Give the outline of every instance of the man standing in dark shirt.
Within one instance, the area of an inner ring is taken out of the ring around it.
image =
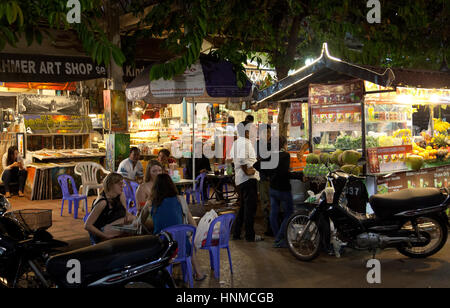
[[[281,248],[287,247],[287,243],[284,235],[288,219],[293,212],[293,199],[291,191],[290,178],[291,180],[290,167],[290,155],[287,151],[287,139],[283,136],[279,136],[279,152],[275,154],[272,150],[272,155],[279,155],[278,163],[275,168],[266,170],[266,172],[270,177],[270,204],[271,208],[270,215],[270,221],[273,233],[275,236],[275,240],[274,247]],[[278,219],[280,206],[283,206],[284,216],[281,226],[279,226]],[[261,166],[261,162],[270,160],[271,158],[256,162],[253,167],[258,171],[262,170]]]
[[[274,236],[271,226],[270,221],[270,191],[269,193],[270,185],[270,176],[266,169],[262,169],[260,172],[260,180],[258,184],[260,200],[263,211],[264,217],[264,226],[265,230],[264,235],[269,236]],[[259,137],[256,148],[257,154],[257,159],[259,160],[268,158],[266,154],[270,154],[271,140],[271,128],[270,124],[260,125]]]

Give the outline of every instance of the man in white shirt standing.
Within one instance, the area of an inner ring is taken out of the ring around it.
[[[239,137],[233,144],[231,152],[235,168],[235,181],[240,193],[240,208],[236,220],[233,237],[235,239],[240,239],[242,225],[244,225],[245,229],[245,239],[250,242],[264,240],[260,235],[255,235],[254,226],[254,222],[257,206],[257,183],[259,179],[259,174],[253,167],[253,165],[257,160],[256,152],[250,138],[251,123],[245,121],[240,123],[237,128]]]
[[[139,160],[140,156],[140,151],[137,147],[133,147],[130,149],[130,153],[129,158],[122,161],[119,166],[117,172],[122,175],[126,179],[132,181],[138,182],[142,182],[143,176],[143,166]]]

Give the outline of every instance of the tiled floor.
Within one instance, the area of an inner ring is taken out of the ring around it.
[[[80,210],[79,213],[79,217],[76,219],[73,218],[73,214],[68,214],[68,202],[65,201],[63,215],[61,216],[61,200],[53,200],[31,201],[26,198],[21,198],[17,196],[14,196],[9,199],[12,207],[11,211],[23,209],[51,209],[52,211],[53,225],[47,230],[57,239],[69,242],[75,246],[85,246],[82,244],[89,245],[89,237],[87,231],[84,230],[84,226],[83,217],[85,213]],[[96,198],[92,196],[88,198],[88,205],[90,209],[92,203]]]

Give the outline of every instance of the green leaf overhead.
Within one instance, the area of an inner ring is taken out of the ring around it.
[[[367,20],[367,1],[355,0],[142,0],[125,1],[111,0],[81,0],[81,24],[68,24],[65,17],[68,11],[67,0],[1,0],[0,5],[0,43],[15,45],[20,37],[25,37],[28,44],[41,41],[46,34],[44,30],[62,28],[75,32],[82,44],[84,52],[100,64],[108,64],[109,58],[120,65],[126,60],[132,60],[140,40],[149,38],[162,40],[161,48],[176,56],[172,60],[152,66],[150,78],[170,78],[180,73],[197,61],[201,52],[210,54],[233,62],[239,80],[243,83],[243,65],[257,53],[261,56],[257,64],[268,64],[276,68],[278,79],[285,77],[290,69],[294,69],[304,65],[306,59],[316,56],[320,51],[323,42],[328,42],[329,48],[336,57],[360,64],[439,69],[444,58],[450,59],[449,39],[450,27],[448,0],[381,0],[381,24],[369,24]],[[120,10],[122,43],[120,49],[111,42],[105,24],[105,2]],[[137,19],[134,24],[121,23],[133,18]]]

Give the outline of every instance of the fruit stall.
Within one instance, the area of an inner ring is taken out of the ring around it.
[[[329,171],[325,164],[329,163],[330,169],[339,169],[355,175],[368,174],[367,186],[370,193],[385,193],[413,187],[448,187],[450,164],[450,139],[449,135],[450,123],[450,115],[447,111],[447,105],[450,101],[450,90],[442,89],[423,89],[402,87],[390,88],[384,87],[362,80],[355,80],[338,83],[326,84],[309,84],[309,104],[312,116],[311,127],[311,138],[314,151],[306,157],[305,175],[311,178],[323,177]],[[364,156],[368,165],[364,168],[357,166],[358,159]]]
[[[368,185],[372,193],[383,193],[395,191],[407,188],[422,187],[448,187],[450,164],[450,139],[449,135],[450,123],[450,112],[447,111],[447,107],[450,102],[450,90],[406,87],[398,87],[392,92],[383,92],[387,89],[366,82],[366,87],[369,91],[378,90],[378,94],[369,94],[365,96],[366,122],[366,128],[367,136],[376,138],[376,146],[367,147],[367,158],[368,164],[367,173],[374,175],[370,186]]]
[[[350,173],[367,175],[366,185],[370,194],[391,192],[411,187],[447,187],[450,179],[450,139],[449,135],[450,108],[446,108],[450,102],[450,73],[437,71],[409,69],[372,67],[349,63],[330,55],[324,43],[321,55],[309,64],[293,72],[290,76],[257,94],[257,103],[281,102],[308,97],[309,114],[309,141],[312,146],[311,153],[306,156],[306,165],[303,172],[312,180],[324,182],[324,177],[330,169],[343,169]],[[362,168],[355,163],[363,156],[367,164]]]

